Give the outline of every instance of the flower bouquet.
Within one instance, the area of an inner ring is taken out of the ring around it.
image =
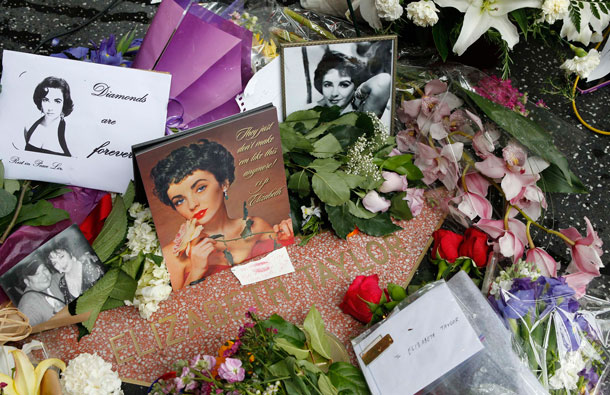
[[[553,394],[575,393],[584,394],[599,394],[602,379],[609,372],[607,345],[599,321],[591,311],[581,307],[574,291],[563,277],[549,277],[541,275],[533,263],[520,261],[501,273],[492,284],[489,299],[492,305],[514,334],[528,364],[545,388]]]
[[[220,348],[217,356],[205,355],[198,355],[189,361],[183,359],[173,364],[173,371],[163,376],[152,385],[150,394],[204,394],[217,393],[240,394],[287,394],[291,393],[308,394],[329,394],[344,391],[348,393],[368,393],[367,386],[359,370],[347,362],[347,355],[344,350],[337,357],[333,351],[321,317],[315,306],[312,306],[301,328],[285,320],[276,314],[265,320],[260,319],[252,308],[245,314],[250,321],[244,324],[239,330],[237,338],[227,342]]]

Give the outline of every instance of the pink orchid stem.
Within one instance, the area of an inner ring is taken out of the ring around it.
[[[407,82],[407,86],[408,85],[415,89],[418,94],[422,97],[426,96],[425,95],[425,92],[421,90],[421,89],[418,85],[413,82]]]
[[[504,226],[505,230],[509,231],[508,219],[509,221],[509,214],[513,206],[507,203],[506,212],[504,216]]]
[[[462,136],[471,140],[473,139],[473,136],[470,135],[462,131],[454,131],[449,134],[448,137],[450,137],[454,135],[458,135]]]
[[[528,241],[530,249],[535,249],[535,245],[531,236],[530,230],[532,222],[533,221],[527,221],[526,228],[526,234]]]
[[[571,246],[575,246],[575,242],[566,236],[559,232],[545,227],[531,219],[524,211],[517,207],[512,205],[509,207],[515,208],[527,221],[532,223],[532,224],[550,234],[556,235],[557,236],[563,240],[568,244]]]
[[[468,193],[468,189],[466,184],[466,180],[465,178],[468,168],[469,170],[470,164],[471,163],[467,163],[463,170],[461,178],[462,182],[462,185],[465,193]]]

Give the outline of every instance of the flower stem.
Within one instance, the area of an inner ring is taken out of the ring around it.
[[[31,181],[27,180],[23,183],[21,191],[15,210],[14,214],[8,226],[0,239],[0,244],[4,243],[4,242],[10,233],[15,224],[19,214],[22,207],[25,194],[28,189]]]
[[[225,243],[248,238],[257,235],[261,234],[276,233],[272,231],[265,231],[263,232],[256,232],[244,237],[240,237],[229,239],[216,239],[217,242],[221,242]]]
[[[462,182],[462,185],[465,193],[468,193],[468,189],[466,184],[466,180],[465,179],[466,173],[470,166],[470,163],[467,163],[463,170],[461,178]]]
[[[550,234],[556,235],[558,237],[562,239],[568,244],[571,246],[575,246],[575,242],[566,236],[559,232],[545,227],[531,219],[524,211],[517,207],[511,205],[511,207],[515,208],[526,220],[530,222],[537,227],[541,229]]]
[[[506,208],[506,212],[504,216],[504,226],[505,230],[509,230],[508,219],[509,221],[509,214],[513,206],[509,204],[507,204]]]
[[[532,222],[533,221],[527,221],[526,230],[526,234],[528,241],[530,249],[535,249],[535,245],[531,236],[530,230]]]
[[[473,136],[470,135],[462,131],[454,131],[447,136],[450,137],[454,135],[458,135],[462,136],[471,140],[473,139]]]

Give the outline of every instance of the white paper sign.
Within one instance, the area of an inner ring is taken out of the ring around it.
[[[398,394],[403,395],[414,394],[436,380],[484,348],[484,347],[445,283],[434,288],[396,314],[391,316],[364,340],[353,346],[360,365],[372,393],[387,395]],[[393,343],[367,366],[362,362],[361,355],[365,351],[379,339],[388,334],[392,337]]]
[[[4,50],[3,56],[2,91],[0,95],[0,123],[3,142],[0,146],[0,157],[4,165],[6,178],[48,181],[123,193],[133,176],[131,145],[164,136],[171,75],[167,74],[10,51]]]
[[[295,271],[285,247],[276,250],[270,253],[260,260],[252,261],[246,264],[232,267],[231,270],[238,279],[242,285],[248,285],[286,274],[291,273]]]

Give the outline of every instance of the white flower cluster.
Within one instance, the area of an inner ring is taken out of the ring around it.
[[[534,282],[541,275],[540,271],[536,268],[534,263],[530,263],[519,260],[517,264],[510,266],[506,271],[502,270],[499,275],[493,282],[489,293],[492,295],[497,295],[501,290],[509,291],[512,286],[514,279],[530,277]]]
[[[582,78],[587,78],[592,71],[599,65],[601,60],[599,52],[595,49],[591,49],[586,56],[575,56],[574,58],[566,60],[560,67],[572,73],[576,73]]]
[[[131,217],[135,219],[133,226],[128,229],[127,236],[127,241],[126,245],[129,250],[128,257],[136,257],[141,252],[144,254],[150,253],[156,250],[159,244],[155,230],[152,224],[152,216],[149,208],[145,208],[142,204],[136,202],[132,204],[128,211]]]
[[[347,152],[348,161],[346,171],[349,174],[359,175],[364,177],[373,179],[375,181],[381,181],[381,173],[378,167],[373,162],[373,155],[369,148],[370,144],[368,139],[364,136],[360,136]]]
[[[273,395],[277,393],[279,391],[280,387],[280,383],[281,382],[277,381],[274,383],[269,383],[267,387],[264,392],[260,393],[262,392],[258,389],[255,394],[258,395]]]
[[[418,1],[409,3],[406,8],[407,12],[407,17],[416,25],[422,27],[426,27],[435,25],[439,21],[438,13],[439,11],[436,5],[433,1],[423,0]]]
[[[569,11],[570,1],[568,0],[545,0],[542,6],[542,17],[547,23],[552,24],[556,21],[563,18],[567,16]]]
[[[561,361],[561,365],[559,369],[555,370],[555,374],[549,379],[549,384],[552,389],[563,390],[563,389],[571,391],[577,389],[577,384],[580,377],[578,373],[583,370],[586,366],[585,362],[580,351],[575,351],[571,352],[567,352],[565,356]]]
[[[112,365],[104,360],[96,354],[83,353],[71,360],[62,374],[61,381],[62,390],[64,395],[122,395],[121,385],[121,381],[117,373],[112,370]]]
[[[378,15],[381,18],[389,21],[393,21],[399,19],[403,13],[403,9],[400,4],[399,0],[375,0],[375,5],[377,9]]]
[[[138,282],[137,287],[133,301],[125,301],[125,305],[132,305],[138,308],[141,317],[148,320],[150,319],[153,313],[159,309],[159,303],[167,299],[171,293],[172,287],[169,285],[170,277],[164,261],[158,267],[151,259],[145,258],[144,267],[142,275]],[[162,254],[158,250],[155,254]]]
[[[172,291],[169,274],[164,261],[157,266],[151,258],[145,257],[143,273],[138,282],[137,287],[133,301],[125,301],[125,305],[132,305],[138,308],[141,317],[145,319],[149,320],[153,313],[159,309],[159,303],[167,299]],[[127,236],[128,241],[127,246],[129,250],[128,257],[134,258],[140,254],[147,254],[151,253],[155,255],[162,256],[159,242],[154,228],[152,225],[152,216],[149,209],[138,203],[134,203],[128,210],[130,216],[134,218],[134,225],[128,229]]]

